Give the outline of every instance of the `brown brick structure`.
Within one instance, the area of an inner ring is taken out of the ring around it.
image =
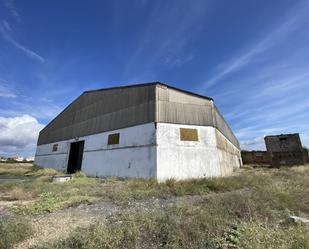
[[[286,134],[267,136],[264,138],[268,155],[269,153],[271,164],[272,166],[293,165],[300,165],[304,164],[306,160],[304,150],[302,146],[300,138],[298,133],[294,134]]]
[[[243,164],[270,164],[270,158],[269,154],[265,151],[241,151],[241,153]]]

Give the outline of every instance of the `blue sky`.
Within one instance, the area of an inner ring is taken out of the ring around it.
[[[243,149],[264,149],[263,136],[270,134],[299,132],[304,145],[309,146],[309,99],[308,95],[309,75],[309,1],[283,0],[270,1],[251,0],[220,1],[198,0],[191,1],[183,0],[90,1],[30,0],[0,0],[0,154],[11,155],[18,154],[27,156],[34,154],[38,131],[84,90],[136,83],[159,81],[214,98],[216,103],[238,138]]]

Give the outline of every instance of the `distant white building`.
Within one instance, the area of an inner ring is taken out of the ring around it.
[[[32,156],[28,157],[25,159],[27,162],[33,162],[35,158]]]
[[[84,92],[66,108],[40,132],[35,158],[35,164],[44,167],[50,167],[70,173],[80,170],[91,176],[104,177],[108,176],[127,177],[155,178],[161,181],[171,178],[180,179],[228,175],[242,164],[238,141],[218,110],[214,103],[213,99],[166,85],[158,82],[144,84],[110,88]]]
[[[15,156],[14,158],[13,156],[13,160],[18,161],[16,162],[20,162],[24,161],[24,158],[19,156]]]

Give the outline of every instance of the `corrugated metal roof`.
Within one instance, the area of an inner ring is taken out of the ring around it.
[[[202,95],[189,91],[172,86],[161,82],[148,82],[150,83],[133,84],[129,85],[119,86],[114,87],[97,89],[85,91],[84,93],[90,93],[94,92],[107,91],[117,89],[121,89],[132,88],[148,86],[154,85],[158,86],[158,85],[172,89],[179,91],[183,93],[186,93],[190,95],[195,96],[202,98],[204,98],[209,100],[213,100],[213,99],[207,96]]]
[[[85,92],[74,101],[41,131],[38,140],[38,144],[45,144],[98,133],[110,130],[113,130],[150,122],[154,122],[155,90],[155,85],[148,84],[137,88],[114,88],[107,91],[103,91]]]
[[[50,143],[98,133],[132,126],[145,123],[154,122],[159,122],[183,124],[211,126],[215,127],[223,133],[235,146],[239,147],[238,141],[218,110],[213,103],[213,99],[208,97],[197,94],[170,86],[166,84],[158,82],[116,87],[87,91],[81,95],[67,107],[39,133],[38,145]]]

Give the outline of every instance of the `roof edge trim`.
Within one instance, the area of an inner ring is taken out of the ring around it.
[[[90,93],[95,92],[112,90],[117,89],[123,89],[137,87],[141,87],[155,85],[165,86],[166,87],[175,90],[191,95],[209,100],[215,101],[213,99],[213,98],[206,96],[202,95],[189,91],[179,88],[169,85],[165,83],[159,82],[150,82],[148,83],[143,83],[127,85],[119,86],[104,88],[97,89],[93,90],[89,90],[82,92],[85,93]]]

